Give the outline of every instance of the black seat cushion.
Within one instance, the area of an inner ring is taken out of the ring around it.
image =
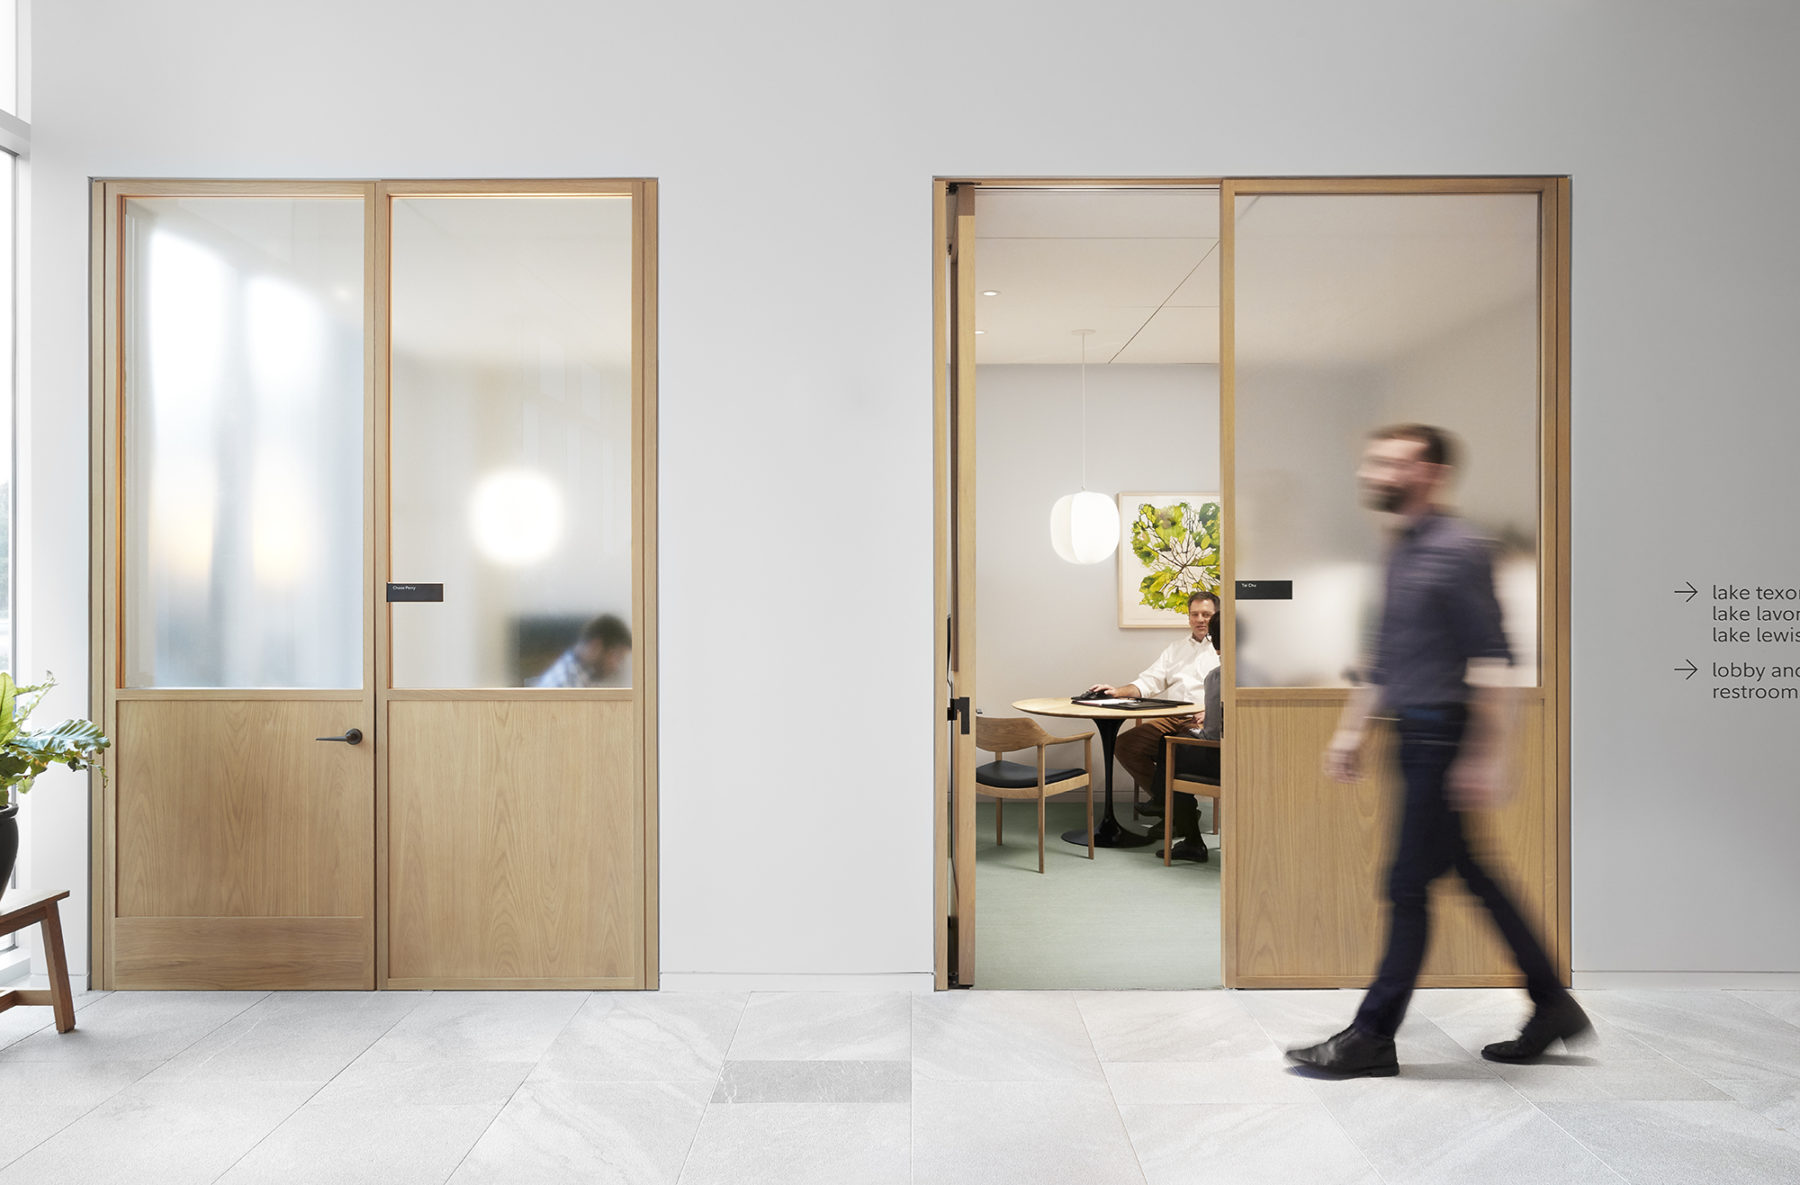
[[[1215,786],[1219,784],[1220,754],[1217,748],[1179,745],[1174,747],[1175,757],[1175,776],[1177,781],[1196,782]]]
[[[998,760],[977,767],[975,773],[978,784],[1006,788],[1034,788],[1038,783],[1037,766],[1002,760]],[[1087,770],[1076,768],[1064,769],[1047,769],[1045,776],[1046,785],[1086,774]]]

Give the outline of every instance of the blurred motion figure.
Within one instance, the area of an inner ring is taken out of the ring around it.
[[[1290,1059],[1336,1076],[1389,1076],[1399,1072],[1394,1041],[1425,956],[1430,882],[1454,869],[1486,908],[1524,975],[1534,1011],[1518,1038],[1487,1045],[1482,1056],[1500,1062],[1533,1062],[1554,1041],[1582,1037],[1591,1027],[1510,896],[1476,858],[1465,830],[1465,811],[1500,805],[1511,724],[1511,697],[1500,676],[1512,662],[1494,589],[1491,546],[1440,505],[1455,465],[1453,440],[1440,428],[1409,423],[1380,430],[1368,441],[1357,477],[1366,506],[1392,519],[1394,537],[1386,563],[1384,600],[1368,683],[1353,692],[1324,757],[1326,774],[1344,783],[1358,780],[1368,720],[1380,709],[1397,718],[1403,794],[1400,830],[1387,883],[1390,912],[1386,948],[1375,980],[1350,1026],[1320,1044],[1288,1050]]]

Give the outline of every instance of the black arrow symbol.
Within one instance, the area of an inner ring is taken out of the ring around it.
[[[1677,667],[1672,669],[1678,672],[1685,670],[1687,672],[1685,678],[1690,680],[1697,671],[1697,667],[1693,664],[1691,660],[1686,660],[1686,667]]]
[[[1686,600],[1690,602],[1697,593],[1697,589],[1688,581],[1685,588],[1678,588],[1672,591],[1677,595],[1685,595]]]

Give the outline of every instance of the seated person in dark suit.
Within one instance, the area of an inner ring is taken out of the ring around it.
[[[1198,797],[1177,792],[1173,800],[1173,830],[1178,837],[1171,855],[1173,859],[1206,862],[1210,856],[1199,829]],[[1220,770],[1220,752],[1217,748],[1194,746],[1177,746],[1175,752],[1177,776],[1218,781]],[[1204,713],[1201,726],[1196,735],[1202,739],[1217,740],[1222,739],[1223,721],[1220,687],[1221,667],[1215,666],[1205,675],[1203,691]],[[1221,647],[1221,615],[1215,614],[1208,623],[1209,640],[1216,652]]]

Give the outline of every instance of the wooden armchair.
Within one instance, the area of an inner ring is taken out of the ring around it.
[[[1222,796],[1220,781],[1217,776],[1178,774],[1176,768],[1177,747],[1185,746],[1220,751],[1220,740],[1196,738],[1178,732],[1167,735],[1164,740],[1163,764],[1164,778],[1164,864],[1170,865],[1173,846],[1173,796],[1177,791],[1211,799],[1213,803],[1212,816],[1213,834],[1219,833]]]
[[[994,754],[996,760],[977,767],[975,774],[978,787],[995,799],[995,843],[1003,845],[1003,808],[1006,799],[1036,799],[1037,810],[1038,872],[1045,872],[1045,799],[1051,786],[1059,791],[1086,788],[1086,807],[1089,859],[1094,858],[1093,826],[1092,733],[1060,737],[1048,735],[1033,719],[1021,718],[976,718],[976,748]],[[1046,749],[1052,745],[1083,743],[1082,768],[1047,768]],[[1033,765],[1004,761],[1005,753],[1035,748],[1037,757]]]

